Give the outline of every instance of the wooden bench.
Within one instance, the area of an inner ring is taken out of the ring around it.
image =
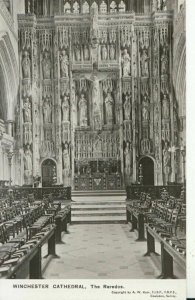
[[[158,255],[155,251],[155,240],[157,240],[161,245],[161,274],[157,277],[161,279],[171,278],[175,278],[173,267],[173,261],[175,261],[175,263],[179,265],[185,275],[186,270],[186,266],[185,251],[181,253],[177,250],[182,248],[178,246],[174,248],[174,245],[170,243],[171,239],[171,236],[160,235],[160,232],[156,231],[154,226],[154,228],[147,224],[144,226],[146,227],[147,237],[147,251],[145,255],[143,256],[150,256],[151,254]],[[181,244],[179,239],[178,238],[178,242],[177,245]]]
[[[56,231],[56,243],[62,243],[61,237],[61,233],[63,232],[68,233],[67,228],[67,224],[70,223],[71,223],[71,208],[70,206],[66,206],[65,208],[59,211],[55,217]]]
[[[48,255],[52,255],[53,258],[58,258],[55,251],[55,235],[56,225],[51,225],[43,229],[39,234],[35,235],[33,239],[29,241],[13,253],[10,255],[9,259],[6,259],[0,268],[0,275],[2,279],[14,279],[23,278],[21,272],[21,268],[28,268],[29,279],[42,279],[42,265],[41,248],[47,241],[48,245]]]

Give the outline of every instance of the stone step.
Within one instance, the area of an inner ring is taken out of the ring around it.
[[[125,202],[126,200],[127,199],[123,196],[103,196],[105,197],[93,196],[88,197],[84,196],[85,197],[78,196],[80,197],[76,196],[72,196],[73,203],[74,202],[96,202],[94,201],[103,202],[111,202],[120,201],[118,202],[122,201]]]
[[[126,202],[121,201],[109,202],[105,201],[99,202],[93,202],[85,201],[87,202],[81,201],[83,202],[73,202],[71,203],[71,207],[87,206],[93,207],[98,206],[110,207],[111,206],[125,206],[126,204]]]
[[[88,197],[95,196],[99,197],[108,196],[121,196],[126,197],[126,191],[124,190],[99,190],[97,191],[72,191],[72,197]]]
[[[96,223],[100,222],[105,223],[113,223],[117,222],[126,223],[126,216],[125,214],[123,215],[116,215],[108,216],[110,215],[98,216],[74,216],[74,220],[73,218],[72,223]]]
[[[89,216],[102,215],[106,216],[107,214],[107,216],[118,215],[123,215],[125,214],[126,216],[126,211],[124,210],[111,210],[107,211],[101,210],[96,210],[92,211],[74,211],[72,212],[71,210],[71,220],[73,220],[72,218],[75,216]]]
[[[122,223],[126,222],[126,191],[76,191],[76,194],[74,191],[72,197],[73,202],[71,204],[71,219],[72,223],[111,223],[115,222]]]
[[[71,206],[71,210],[74,211],[83,211],[100,210],[118,210],[125,209],[126,211],[126,205],[78,205],[74,206]]]

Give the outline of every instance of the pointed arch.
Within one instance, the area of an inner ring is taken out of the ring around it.
[[[3,109],[2,111],[4,119],[5,120],[14,120],[14,112],[17,101],[18,89],[19,79],[19,75],[17,62],[15,52],[9,37],[8,33],[4,32],[0,32],[0,76],[1,100]]]

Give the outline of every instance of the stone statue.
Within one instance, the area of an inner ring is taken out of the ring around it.
[[[103,0],[100,6],[100,14],[106,14],[107,12],[107,5],[104,0]]]
[[[68,55],[67,55],[65,50],[62,50],[62,52],[60,56],[60,65],[61,77],[68,77],[68,63],[69,65],[68,59]]]
[[[83,12],[84,14],[88,14],[89,12],[89,5],[87,1],[86,0],[83,4]]]
[[[119,4],[119,12],[125,12],[126,8],[126,6],[124,2],[124,1],[121,0]]]
[[[63,98],[62,103],[62,121],[65,121],[66,122],[70,120],[70,107],[69,103],[68,96],[65,95]]]
[[[170,118],[169,109],[169,100],[167,96],[167,94],[164,94],[162,102],[162,115],[164,119]]]
[[[24,122],[30,122],[32,121],[31,112],[31,104],[29,98],[27,97],[25,101],[23,106],[24,114]]]
[[[147,96],[147,94],[145,94],[143,98],[142,105],[142,120],[144,121],[148,121],[149,119],[149,100]]]
[[[67,1],[64,5],[64,13],[68,13],[67,14],[71,13],[71,6]]]
[[[26,147],[26,149],[24,153],[24,169],[25,171],[29,171],[29,173],[32,172],[32,154],[29,143]]]
[[[170,154],[168,150],[168,144],[166,141],[165,144],[163,151],[163,163],[164,167],[171,165],[170,164]]]
[[[115,47],[112,43],[110,46],[109,56],[110,54],[110,60],[115,60]]]
[[[163,52],[161,58],[161,73],[162,75],[167,74],[168,68],[168,59],[167,55],[166,46],[163,47]]]
[[[161,1],[163,0],[157,0],[157,10],[160,11],[161,9],[161,3],[162,5]]]
[[[68,143],[65,143],[64,149],[63,152],[63,169],[68,170],[66,171],[70,171],[70,159],[69,148]]]
[[[107,48],[104,44],[101,48],[101,59],[103,60],[107,60],[108,56],[108,53]]]
[[[126,146],[124,152],[125,169],[126,175],[130,175],[131,173],[131,147],[129,142],[127,140]]]
[[[108,92],[106,99],[105,97],[105,101],[106,117],[106,122],[108,125],[112,125],[113,123],[113,106],[114,102],[112,97],[111,92]]]
[[[81,94],[81,97],[79,103],[80,120],[80,126],[86,126],[88,125],[87,110],[87,101],[84,96],[84,94]]]
[[[122,63],[123,77],[127,77],[130,76],[131,72],[131,61],[129,53],[128,54],[127,49],[124,49],[122,57]]]
[[[87,61],[90,59],[89,49],[87,45],[84,45],[84,49],[83,52],[84,56],[84,60]]]
[[[76,2],[78,1],[74,2],[73,7],[73,13],[78,14],[79,14],[80,10],[80,7],[78,2]]]
[[[90,34],[91,43],[93,48],[96,48],[98,43],[98,38],[99,40],[98,35],[99,35],[98,26],[98,6],[96,2],[93,2],[92,6],[91,4],[90,15],[91,19]]]
[[[42,66],[43,74],[43,79],[50,79],[51,77],[51,61],[49,53],[46,51],[43,56]]]
[[[93,118],[93,123],[96,130],[100,130],[102,125],[102,118],[101,101],[100,84],[99,85],[100,80],[104,80],[111,77],[107,74],[98,74],[98,77],[97,75],[93,73],[93,74],[88,76],[86,73],[85,77],[86,79],[92,82],[92,100]]]
[[[164,184],[167,184],[170,171],[170,162],[171,162],[169,149],[168,148],[168,144],[166,141],[165,144],[163,151],[163,161],[164,177],[164,182],[165,180]]]
[[[35,131],[38,135],[39,131],[39,113],[38,109],[35,109],[34,113],[35,127]]]
[[[51,103],[48,97],[44,100],[43,107],[43,113],[44,123],[51,123],[51,118],[52,110]]]
[[[125,97],[124,106],[123,104],[124,112],[124,119],[126,120],[130,120],[131,114],[131,107],[130,98],[127,94]]]
[[[154,77],[157,77],[158,75],[158,59],[156,58],[154,62],[153,73]]]
[[[163,11],[167,11],[167,0],[162,0],[162,9]]]
[[[151,143],[149,139],[147,138],[143,138],[141,142],[141,150],[142,154],[147,154],[151,152]]]
[[[23,78],[25,79],[29,79],[31,76],[31,68],[30,66],[31,62],[28,51],[24,51],[24,53],[22,61],[22,66]]]
[[[81,61],[81,54],[79,46],[76,46],[75,51],[75,57],[76,61]]]
[[[73,82],[72,85],[71,99],[72,109],[72,123],[75,127],[77,124],[77,97],[75,91],[75,82]]]
[[[149,58],[147,54],[147,49],[144,48],[140,59],[141,71],[141,76],[149,76]]]
[[[98,78],[95,76],[94,75],[93,82],[92,96],[93,104],[93,109],[94,119],[95,129],[97,129],[97,130],[101,128],[101,116],[100,99],[99,81]]]

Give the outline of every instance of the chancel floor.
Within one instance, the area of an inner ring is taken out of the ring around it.
[[[64,234],[62,238],[64,244],[58,244],[56,247],[56,253],[61,257],[58,259],[52,259],[49,263],[43,275],[44,278],[51,279],[103,279],[105,278],[110,279],[114,278],[125,279],[151,279],[157,277],[159,274],[159,270],[152,261],[150,257],[142,257],[146,251],[146,242],[136,242],[136,235],[134,232],[130,232],[130,228],[128,224],[77,224],[68,226],[69,234]]]

